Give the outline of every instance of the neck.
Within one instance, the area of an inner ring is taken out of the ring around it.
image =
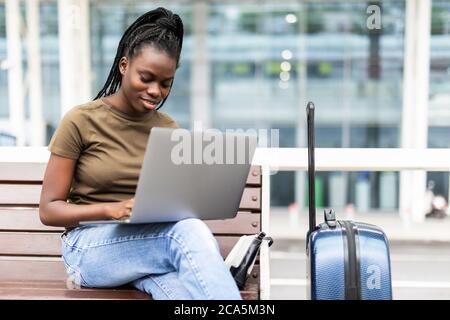
[[[131,116],[141,116],[141,114],[136,113],[136,111],[132,108],[130,103],[129,101],[121,89],[120,87],[119,90],[115,93],[109,96],[103,98],[104,100],[115,108],[122,112]]]

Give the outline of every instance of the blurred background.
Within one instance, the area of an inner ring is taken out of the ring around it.
[[[206,127],[231,128],[279,129],[279,147],[306,147],[305,107],[308,100],[316,103],[316,146],[331,148],[449,148],[450,141],[450,1],[439,0],[333,1],[246,1],[211,1],[67,0],[0,0],[0,146],[46,146],[64,113],[73,106],[93,99],[106,80],[122,33],[139,15],[158,6],[163,6],[179,14],[185,24],[185,36],[181,62],[171,95],[163,109],[183,127],[190,128],[195,121],[201,121]],[[318,172],[315,192],[318,207],[333,207],[344,216],[372,221],[392,232],[392,240],[400,242],[422,240],[442,242],[448,240],[447,205],[450,189],[448,172],[424,172],[421,185],[427,206],[414,229],[401,230],[401,194],[416,186],[404,184],[400,189],[401,174],[397,172]],[[282,269],[297,261],[282,255],[292,249],[297,253],[304,249],[300,240],[304,238],[306,181],[303,172],[281,172],[271,177],[272,230],[281,239],[273,257],[281,276],[274,275],[274,297],[303,298],[301,271],[296,269],[297,282],[284,279],[287,272]],[[438,297],[450,297],[450,281],[433,293]],[[429,256],[418,258],[423,252],[429,253],[428,247],[416,249],[413,261],[433,261]],[[406,293],[397,298],[431,297],[419,290],[417,294]],[[449,263],[441,252],[450,252],[444,243],[436,254]],[[398,268],[398,274],[409,274],[400,268],[411,266],[409,262]],[[286,225],[299,226],[287,233]],[[293,286],[292,292],[282,286]]]

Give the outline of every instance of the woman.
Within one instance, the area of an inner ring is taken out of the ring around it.
[[[140,16],[125,32],[120,41],[114,62],[106,82],[94,101],[75,107],[64,116],[48,147],[51,152],[44,179],[39,208],[41,221],[47,225],[67,227],[62,237],[62,255],[69,277],[75,285],[87,287],[114,287],[129,283],[138,289],[152,295],[154,299],[240,299],[240,293],[219,252],[217,242],[206,225],[198,219],[188,219],[173,223],[130,225],[111,224],[79,226],[79,221],[106,219],[122,219],[131,216],[134,194],[150,129],[154,127],[176,127],[176,123],[167,115],[157,110],[164,104],[170,92],[179,62],[183,38],[183,25],[179,16],[162,7]]]

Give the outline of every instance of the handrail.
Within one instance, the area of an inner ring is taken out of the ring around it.
[[[400,210],[402,218],[408,220],[423,221],[424,217],[425,200],[424,196],[426,190],[424,171],[450,171],[450,149],[421,149],[387,148],[315,148],[315,168],[319,171],[403,171],[400,181],[400,188],[412,189],[407,192],[400,192]],[[307,170],[307,148],[257,148],[252,164],[262,166],[264,184],[262,188],[266,190],[262,195],[262,216],[269,220],[271,207],[270,200],[270,175],[279,171],[288,171]]]
[[[450,171],[450,149],[416,149],[394,148],[316,148],[316,170],[321,171],[391,171],[414,170],[439,171]],[[254,165],[266,166],[271,170],[286,171],[307,170],[307,148],[257,148],[253,161]],[[46,147],[0,147],[0,162],[29,162],[46,163],[50,154]]]
[[[450,171],[450,149],[416,149],[394,148],[316,148],[315,152],[316,156],[316,170],[321,171],[391,171],[414,170],[439,171]],[[307,170],[307,148],[257,148],[252,164],[266,166],[275,171],[284,171]]]

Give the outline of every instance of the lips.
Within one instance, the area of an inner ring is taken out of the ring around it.
[[[159,101],[155,101],[151,99],[141,98],[141,99],[143,102],[144,107],[151,110],[156,108],[156,107],[159,103]]]

